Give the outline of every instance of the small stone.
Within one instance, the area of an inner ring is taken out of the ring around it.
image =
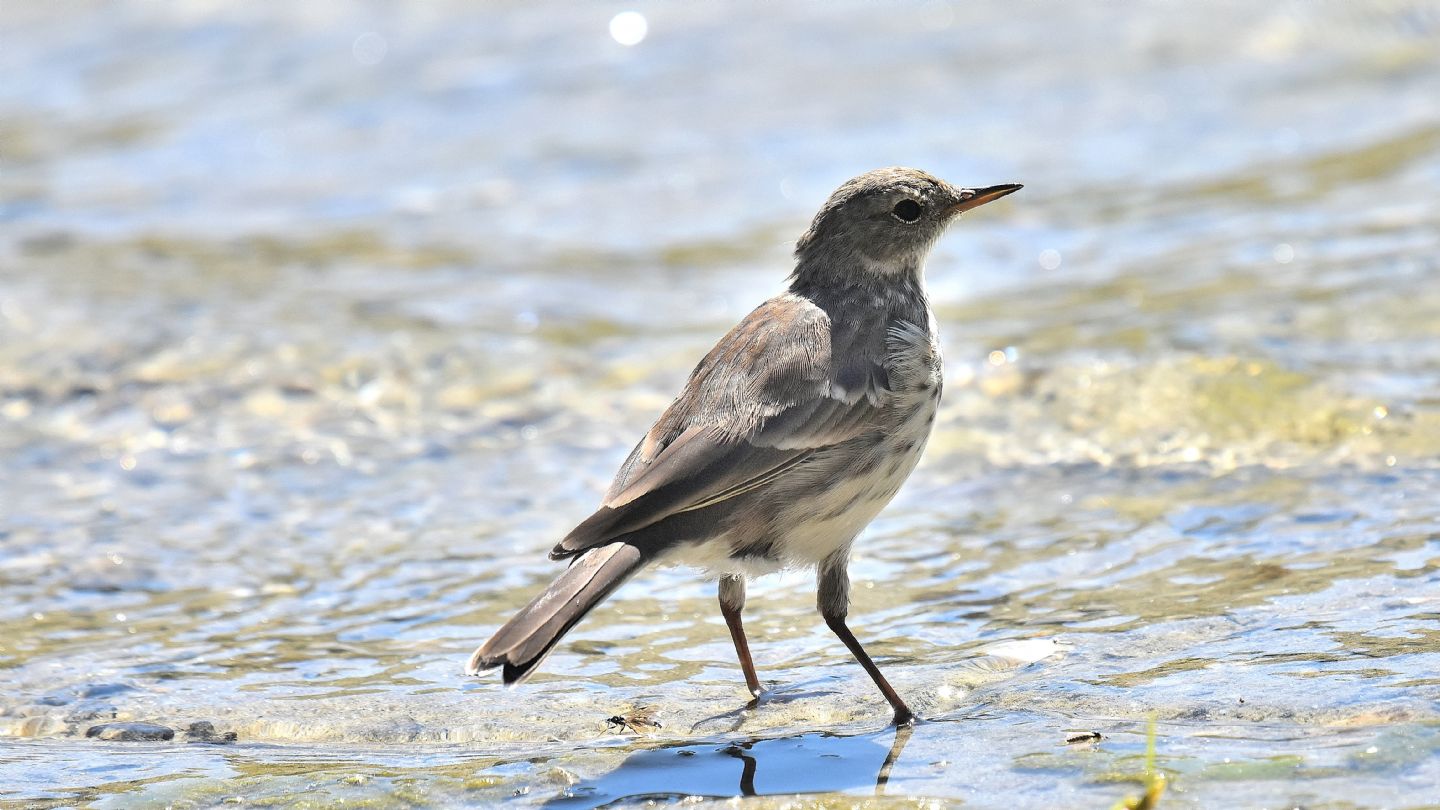
[[[197,721],[190,724],[186,731],[189,743],[222,744],[234,743],[238,738],[238,734],[233,731],[221,733],[217,732],[213,724],[209,721]]]
[[[86,737],[109,741],[168,741],[174,738],[174,729],[156,724],[137,722],[116,722],[91,726],[86,732]]]

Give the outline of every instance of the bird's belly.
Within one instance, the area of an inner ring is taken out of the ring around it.
[[[858,535],[894,497],[918,463],[932,429],[940,398],[941,383],[937,372],[896,394],[876,432],[824,451],[774,484],[748,495],[765,504],[749,511],[753,516],[768,515],[768,520],[742,521],[706,541],[674,548],[664,556],[664,562],[699,567],[712,575],[733,574],[756,576],[784,569],[811,566],[850,546]]]
[[[878,443],[861,452],[839,448],[791,481],[758,495],[776,506],[766,532],[759,534],[742,526],[707,541],[674,549],[664,557],[664,562],[698,567],[712,575],[737,574],[754,577],[782,569],[813,566],[851,545],[856,537],[894,497],[916,466],[925,446],[933,420],[935,400],[908,407]]]
[[[856,536],[888,505],[914,469],[922,454],[930,432],[933,403],[922,403],[912,417],[899,422],[876,447],[873,453],[860,457],[836,472],[832,485],[791,509],[798,514],[794,528],[780,543],[780,555],[788,565],[804,565],[817,563],[851,544]]]

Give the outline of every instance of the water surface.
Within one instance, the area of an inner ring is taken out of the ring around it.
[[[330,1],[283,6],[138,3],[6,6],[0,20],[0,590],[0,801],[24,806],[491,805],[576,807],[754,794],[753,806],[1108,806],[1136,787],[1151,716],[1170,806],[1421,807],[1440,796],[1440,532],[1440,11],[1428,4],[925,4],[640,6],[649,35],[631,48],[609,36],[618,7],[436,3],[401,7]],[[755,583],[746,620],[768,699],[750,710],[712,589],[682,569],[648,572],[585,622],[522,691],[459,675],[469,651],[556,572],[543,552],[595,504],[615,467],[715,337],[783,282],[792,240],[835,184],[889,163],[920,166],[960,184],[1024,181],[1025,191],[965,218],[939,247],[928,272],[947,352],[947,398],[925,463],[856,549],[854,627],[925,722],[898,738],[883,701],[814,614],[811,575],[794,572]],[[95,741],[85,730],[112,719],[235,731],[232,745]],[[606,721],[638,711],[661,723],[640,735]]]

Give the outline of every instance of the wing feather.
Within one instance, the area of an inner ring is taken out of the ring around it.
[[[550,554],[561,559],[680,514],[712,506],[773,483],[800,467],[817,452],[873,430],[888,394],[883,363],[850,361],[841,369],[832,362],[830,322],[824,311],[804,298],[784,294],[758,307],[711,350],[692,373],[683,391],[626,459],[601,508],[574,529]],[[840,376],[853,383],[849,389],[834,382]]]

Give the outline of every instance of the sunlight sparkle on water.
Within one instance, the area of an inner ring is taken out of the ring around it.
[[[614,40],[624,46],[633,46],[644,40],[648,32],[648,22],[644,16],[638,12],[632,11],[626,11],[615,15],[609,22],[609,33]]]

